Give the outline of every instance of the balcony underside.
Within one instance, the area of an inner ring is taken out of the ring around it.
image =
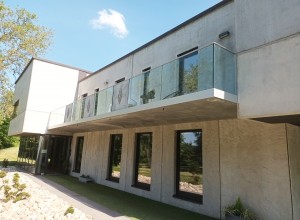
[[[54,126],[48,128],[48,133],[75,133],[102,130],[119,129],[126,128],[161,125],[179,123],[198,121],[224,119],[237,117],[237,109],[236,96],[216,89],[211,89],[199,92],[156,102],[149,103],[145,105],[138,106],[104,114],[103,115],[86,118]]]

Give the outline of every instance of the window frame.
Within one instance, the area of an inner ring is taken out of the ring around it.
[[[113,139],[114,136],[121,136],[121,158],[122,156],[123,139],[123,134],[112,134],[110,135],[109,152],[109,156],[108,167],[107,180],[114,182],[119,183],[120,179],[120,178],[112,176],[112,171],[113,159],[114,153],[113,155],[114,150],[115,142]],[[123,159],[121,159],[120,164],[122,160]],[[121,175],[121,170],[120,173]]]
[[[140,145],[140,138],[138,138],[142,135],[149,134],[151,135],[151,165],[150,169],[151,169],[152,165],[152,156],[153,138],[153,132],[139,132],[141,133],[136,133],[135,136],[136,141],[135,148],[135,158],[134,175],[134,184],[131,186],[138,188],[149,191],[151,190],[151,184],[140,182],[138,181],[139,169],[139,163]],[[153,170],[150,170],[150,175],[151,173],[151,171]]]
[[[84,136],[79,136],[78,138],[77,136],[76,143],[75,155],[74,160],[74,168],[72,172],[79,173],[80,173],[81,169],[82,158],[83,154],[84,142]],[[81,153],[80,164],[79,169],[78,171],[77,166],[79,162],[78,154],[79,146],[80,141],[78,140],[81,140],[82,138],[82,148]]]
[[[174,193],[173,197],[177,198],[191,202],[197,203],[199,204],[203,204],[203,195],[194,193],[182,191],[180,189],[180,134],[186,132],[201,132],[201,148],[202,154],[201,152],[202,158],[202,176],[203,174],[203,133],[202,129],[189,129],[187,130],[176,130],[176,142],[175,146],[176,146],[175,150],[176,154],[175,163],[176,163],[175,176],[175,195]]]

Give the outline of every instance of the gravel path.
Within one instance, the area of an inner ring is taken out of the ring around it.
[[[3,189],[0,190],[0,219],[3,220],[47,220],[56,219],[54,220],[72,219],[81,220],[92,219],[92,217],[88,216],[78,209],[74,207],[74,213],[65,215],[64,214],[68,208],[72,205],[57,197],[55,194],[51,193],[42,186],[36,183],[29,178],[22,172],[18,172],[20,176],[20,184],[24,183],[28,187],[23,191],[30,193],[31,197],[25,200],[14,203],[10,201],[6,203],[1,200],[4,198]],[[17,172],[12,168],[1,168],[0,166],[0,170],[8,171],[5,179],[9,180],[9,183],[12,183],[13,174]],[[3,184],[2,179],[0,179],[0,188]]]

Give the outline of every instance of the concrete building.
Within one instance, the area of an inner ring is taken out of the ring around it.
[[[15,99],[16,117],[11,121],[9,134],[22,136],[18,160],[25,166],[31,165],[34,172],[67,172],[73,176],[88,175],[97,183],[220,219],[224,218],[224,208],[239,198],[262,219],[283,220],[300,220],[300,61],[300,23],[298,18],[300,13],[300,0],[281,1],[277,0],[225,0],[212,7],[94,73],[39,59],[32,59],[16,83]]]

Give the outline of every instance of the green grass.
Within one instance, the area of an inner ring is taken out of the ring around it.
[[[88,184],[79,182],[76,178],[69,176],[61,175],[63,176],[47,176],[45,177],[89,199],[110,209],[118,212],[122,215],[128,216],[133,219],[156,219],[160,220],[166,219],[170,219],[174,220],[178,219],[201,220],[213,220],[213,218],[208,217],[195,213],[151,200],[128,193],[97,184],[93,183],[88,183]]]
[[[4,159],[8,159],[9,161],[9,165],[15,165],[16,163],[18,154],[19,146],[16,146],[12,147],[4,149],[0,149],[0,162],[1,164]]]

